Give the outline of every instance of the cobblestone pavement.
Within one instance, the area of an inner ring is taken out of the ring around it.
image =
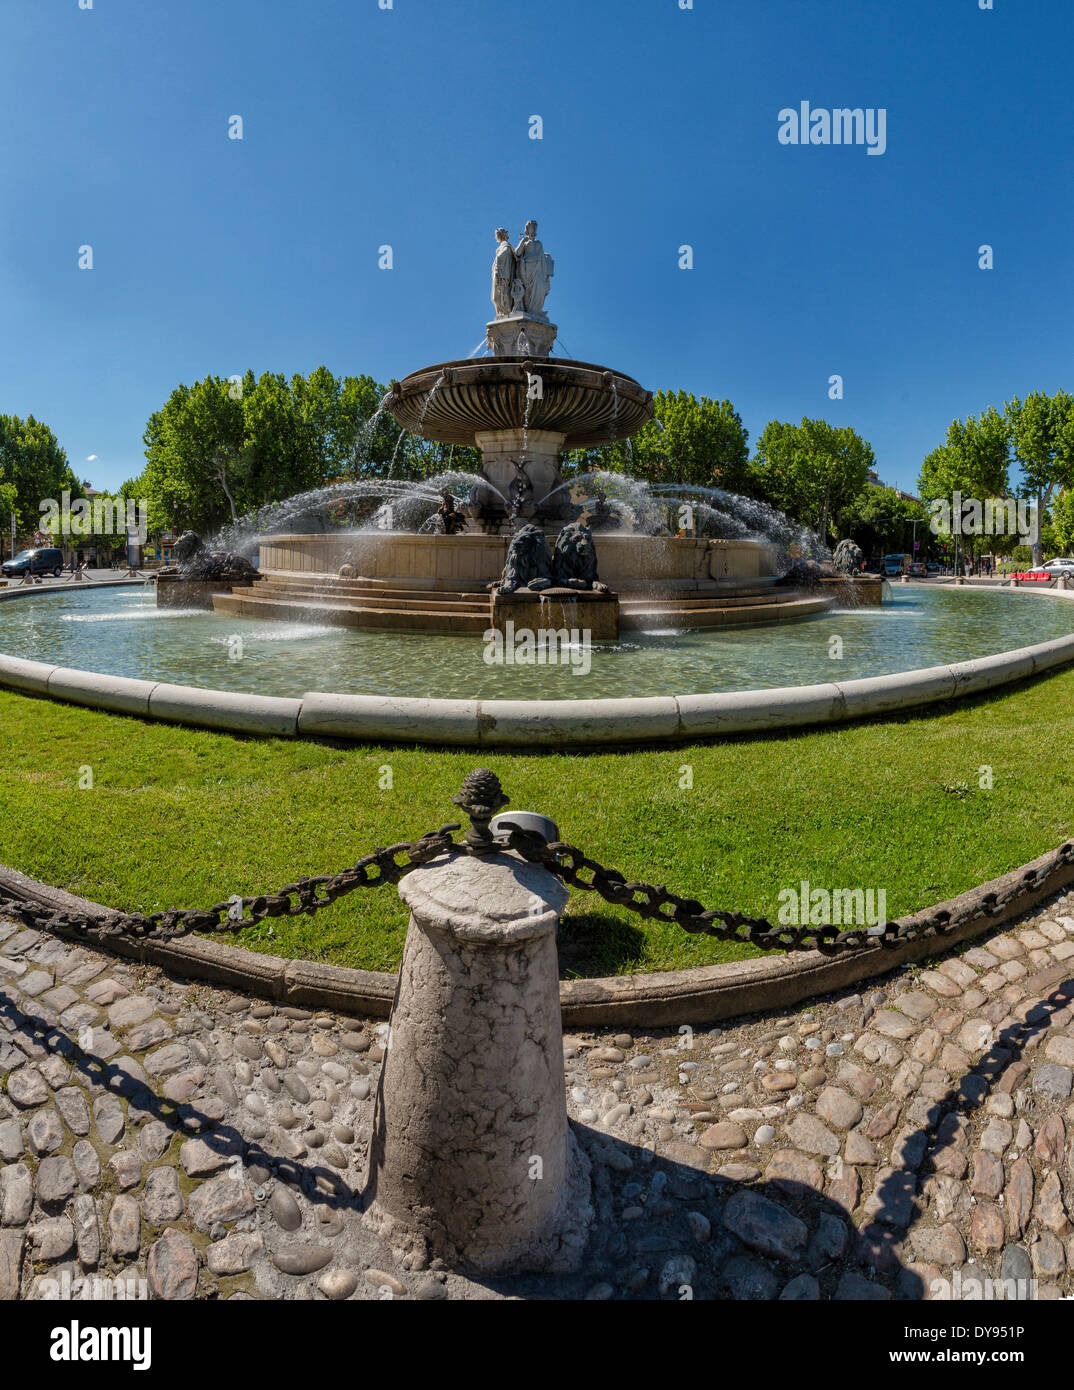
[[[1074,893],[1033,918],[922,967],[903,969],[860,994],[847,991],[791,1012],[755,1017],[721,1028],[565,1038],[566,1101],[594,1165],[595,1222],[584,1269],[576,1276],[473,1281],[449,1270],[397,1259],[362,1223],[362,1180],[386,1027],[240,998],[0,922],[0,1299],[97,1296],[330,1299],[555,1297],[578,1298],[878,1299],[939,1297],[956,1278],[1025,1281],[1008,1287],[1046,1300],[1074,1296],[1074,914]]]

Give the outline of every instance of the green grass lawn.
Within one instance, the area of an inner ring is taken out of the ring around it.
[[[245,738],[140,721],[0,691],[0,863],[106,904],[130,910],[207,905],[230,895],[273,891],[296,876],[342,869],[380,844],[411,838],[459,817],[450,799],[472,766],[492,766],[516,808],[542,811],[557,820],[562,836],[609,866],[718,906],[775,916],[779,891],[807,878],[816,887],[884,888],[890,917],[912,911],[1011,869],[1060,843],[1073,832],[1074,672],[1066,671],[985,699],[920,714],[789,736],[772,735],[669,750],[518,755]],[[565,976],[677,968],[728,959],[751,952],[622,915],[591,894],[574,894],[560,941]],[[392,969],[399,961],[407,917],[393,889],[355,893],[326,913],[245,930],[237,939],[250,948],[374,969]],[[977,787],[982,764],[992,767],[993,790]],[[80,771],[92,768],[93,789],[79,789]],[[692,788],[679,786],[686,766],[692,768]],[[391,768],[391,789],[381,789],[384,768]]]

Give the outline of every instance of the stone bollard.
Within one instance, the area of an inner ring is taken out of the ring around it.
[[[565,886],[549,871],[510,852],[468,854],[455,850],[407,874],[398,888],[411,913],[374,1117],[366,1220],[411,1268],[436,1258],[485,1272],[570,1271],[580,1263],[591,1217],[589,1162],[567,1122],[555,930],[568,896]]]

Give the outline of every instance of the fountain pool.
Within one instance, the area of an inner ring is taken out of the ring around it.
[[[233,692],[295,697],[316,690],[348,694],[466,699],[576,700],[758,690],[890,674],[978,658],[1074,633],[1074,605],[1015,591],[899,585],[883,608],[835,609],[778,626],[778,641],[771,625],[715,631],[631,631],[615,644],[595,644],[589,653],[569,652],[565,663],[550,666],[486,664],[483,637],[341,628],[310,622],[271,622],[197,610],[157,610],[151,587],[43,592],[0,604],[0,654],[66,667]],[[831,637],[842,637],[843,658],[829,656]]]

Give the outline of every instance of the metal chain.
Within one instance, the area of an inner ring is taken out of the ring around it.
[[[1074,841],[1063,844],[1040,868],[1026,872],[1001,893],[980,891],[956,914],[943,909],[923,919],[843,930],[832,924],[775,925],[767,919],[724,909],[705,909],[698,900],[677,895],[664,887],[630,879],[586,856],[580,848],[561,841],[547,841],[539,834],[502,821],[495,838],[483,847],[511,849],[530,862],[541,864],[568,885],[598,894],[607,902],[642,917],[765,951],[818,951],[828,956],[873,947],[874,943],[890,950],[926,936],[947,937],[977,917],[997,916],[1015,900],[1044,887],[1059,871],[1074,864]],[[451,838],[460,825],[454,822],[417,839],[378,849],[339,874],[302,877],[273,894],[229,899],[206,909],[170,910],[150,914],[112,913],[100,918],[22,902],[5,902],[4,914],[25,926],[74,938],[102,942],[120,935],[166,941],[193,931],[213,933],[236,932],[269,919],[315,914],[354,890],[398,883],[405,874],[445,852],[464,852]]]
[[[100,918],[39,905],[16,902],[4,906],[5,915],[26,927],[54,932],[65,937],[102,942],[119,935],[166,941],[194,931],[213,933],[236,932],[269,919],[314,914],[357,889],[398,883],[405,874],[453,847],[452,833],[461,827],[454,822],[411,842],[404,841],[379,849],[337,874],[303,877],[272,894],[231,898],[206,909],[170,910],[150,914],[114,913]]]
[[[596,892],[608,902],[643,917],[678,926],[689,933],[700,933],[767,951],[797,951],[816,950],[828,956],[878,945],[889,950],[926,936],[948,936],[972,920],[985,916],[996,916],[1014,900],[1043,887],[1061,869],[1074,863],[1074,841],[1063,844],[1040,869],[1028,871],[1002,893],[981,892],[956,914],[942,909],[931,916],[903,923],[889,921],[881,927],[844,930],[831,924],[775,925],[766,919],[721,909],[705,909],[697,900],[680,896],[662,887],[630,879],[586,856],[578,847],[559,841],[548,842],[540,835],[501,821],[500,830],[506,834],[505,844],[530,862],[541,863],[564,882],[582,890]]]

